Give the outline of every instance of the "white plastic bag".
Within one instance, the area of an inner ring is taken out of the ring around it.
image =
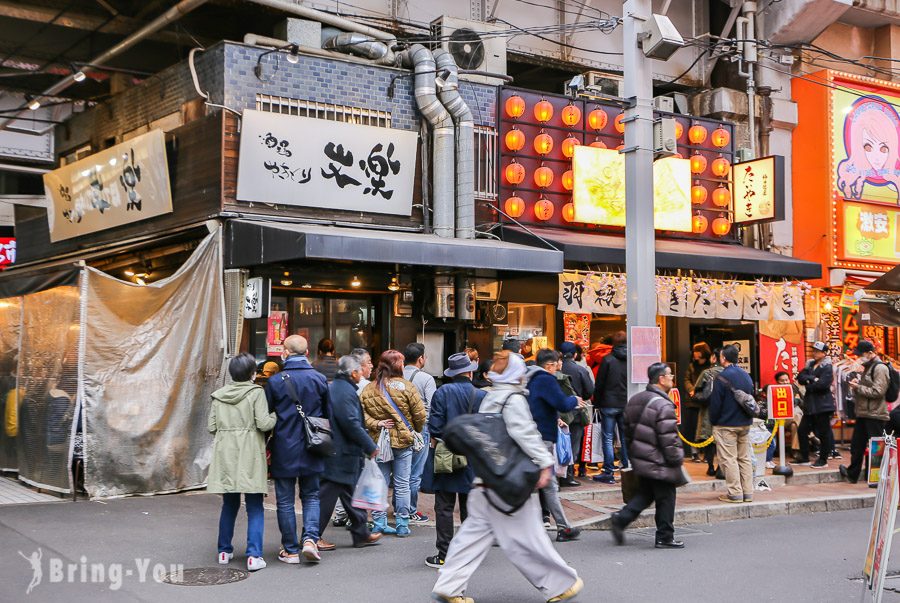
[[[363,470],[355,488],[351,504],[356,508],[374,511],[385,511],[388,506],[388,491],[387,484],[381,471],[375,462],[370,459],[366,459]]]
[[[386,428],[382,428],[377,444],[378,448],[375,461],[381,463],[391,462],[394,458],[391,444],[390,433]]]

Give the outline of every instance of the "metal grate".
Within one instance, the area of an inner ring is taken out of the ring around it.
[[[256,94],[256,110],[275,113],[336,121],[381,127],[391,127],[391,114],[387,112],[361,108],[262,94]]]
[[[479,200],[494,201],[498,199],[496,168],[497,146],[498,135],[496,129],[488,126],[475,125],[475,198]]]
[[[240,338],[243,326],[243,298],[246,286],[247,271],[239,269],[224,270],[224,285],[226,320],[226,354],[229,358],[235,356],[240,348]]]

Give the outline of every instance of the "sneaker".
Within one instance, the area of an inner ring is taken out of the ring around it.
[[[818,461],[817,459],[817,461],[811,464],[810,467],[815,468],[824,468],[828,466],[827,462]]]
[[[655,548],[666,549],[683,549],[685,545],[683,541],[678,541],[674,539],[670,541],[655,541]]]
[[[855,479],[850,477],[848,468],[844,465],[839,465],[839,471],[840,475],[850,483],[855,485],[858,481],[858,475]]]
[[[799,466],[809,466],[811,465],[810,461],[806,460],[807,461],[801,461],[793,463],[794,465]]]
[[[462,596],[455,596],[455,597],[440,595],[436,593],[432,593],[432,599],[441,603],[475,603],[473,598]]]
[[[837,450],[833,450],[830,455],[830,458],[835,459],[842,459],[841,455]]]
[[[306,539],[303,544],[302,553],[304,557],[308,561],[313,562],[317,562],[321,561],[321,557],[319,553],[318,548],[315,542],[310,539]]]
[[[338,514],[336,513],[332,521],[332,525],[335,527],[341,527],[349,525],[349,519],[346,514]]]
[[[579,577],[571,587],[563,593],[548,600],[548,603],[556,603],[573,599],[578,595],[583,588],[584,584],[582,579]]]
[[[443,567],[445,559],[438,554],[431,556],[426,558],[425,563],[427,567],[438,569]]]
[[[769,461],[767,463],[766,461],[765,467],[768,469],[774,469],[776,466],[775,462]]]
[[[557,542],[567,542],[577,540],[581,532],[581,529],[576,527],[570,527],[558,531],[556,539]]]
[[[549,518],[544,518],[543,525],[544,529],[549,531],[552,527]]]
[[[602,474],[593,476],[593,481],[606,484],[614,484],[616,483],[614,475],[610,473],[600,473]]]
[[[716,470],[713,468],[711,467],[707,469],[706,474],[708,476],[712,477],[716,476]]]
[[[733,498],[731,496],[723,494],[718,497],[718,501],[729,503],[743,503],[743,497]]]
[[[230,562],[233,557],[233,553],[223,552],[218,552],[218,563],[221,565],[226,565]]]
[[[410,516],[410,521],[414,523],[425,523],[429,521],[429,517],[417,511]]]
[[[283,549],[281,549],[278,554],[278,560],[288,564],[299,564],[300,562],[299,553],[289,553]]]
[[[247,557],[247,571],[254,572],[260,570],[266,567],[266,563],[262,557]]]

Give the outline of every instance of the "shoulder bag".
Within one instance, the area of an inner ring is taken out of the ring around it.
[[[758,416],[760,411],[759,406],[755,398],[750,394],[734,387],[729,380],[720,374],[717,378],[729,388],[733,395],[738,405],[745,414],[752,418]]]
[[[325,418],[307,416],[304,412],[296,390],[287,371],[282,371],[281,374],[283,382],[286,386],[294,402],[301,419],[305,434],[306,444],[306,450],[312,454],[323,457],[333,456],[335,453],[333,441],[333,435],[329,420]]]
[[[434,460],[434,474],[451,474],[465,469],[468,465],[467,459],[464,455],[454,454],[446,445],[442,440],[437,440],[435,445]],[[474,414],[474,401],[478,391],[473,386],[470,393],[467,414]]]
[[[397,406],[393,400],[386,387],[382,385],[381,390],[385,397],[392,407],[397,413],[407,428],[413,435],[413,441],[412,448],[413,452],[420,452],[424,447],[424,439],[421,433],[415,431],[401,410]]]

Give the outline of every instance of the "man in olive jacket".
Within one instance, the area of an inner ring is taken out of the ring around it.
[[[319,521],[320,539],[317,544],[319,551],[330,551],[336,548],[334,544],[321,538],[328,524],[336,503],[339,498],[348,517],[354,547],[359,548],[377,543],[382,534],[371,534],[367,526],[367,513],[352,506],[353,493],[362,471],[364,458],[374,458],[377,447],[363,425],[363,412],[356,388],[361,376],[361,364],[355,355],[347,355],[338,360],[336,375],[329,388],[329,396],[335,455],[325,458],[325,470],[320,481],[320,512]]]
[[[889,418],[885,398],[890,379],[889,371],[886,365],[879,359],[872,341],[860,340],[853,353],[863,362],[864,371],[861,378],[849,384],[854,396],[856,420],[851,441],[851,461],[849,466],[840,465],[840,474],[851,483],[855,483],[859,480],[863,467],[864,454],[870,438],[882,436]]]
[[[674,519],[676,495],[676,487],[686,483],[682,467],[685,455],[678,436],[675,406],[667,395],[674,385],[674,378],[670,367],[664,363],[654,363],[648,369],[649,384],[644,392],[638,393],[629,400],[624,411],[625,433],[633,472],[639,479],[638,489],[631,501],[611,517],[611,530],[616,543],[620,545],[624,543],[624,529],[638,517],[651,503],[655,503],[656,536],[655,548],[684,548],[684,542],[674,540]]]

